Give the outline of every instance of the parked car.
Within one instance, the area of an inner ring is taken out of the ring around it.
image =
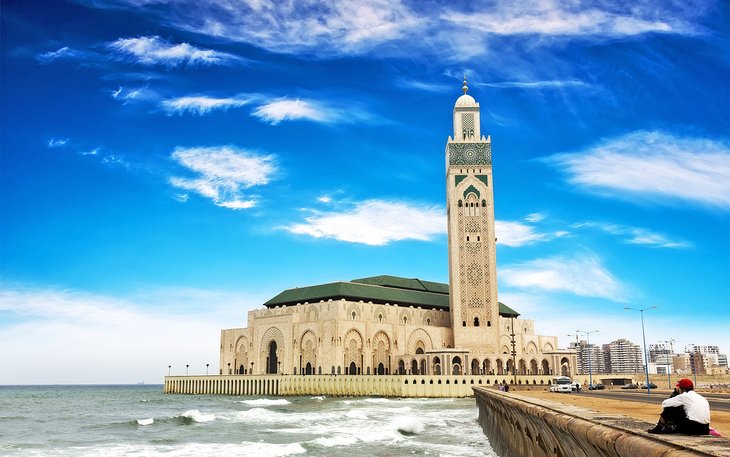
[[[589,390],[604,390],[605,388],[606,387],[602,384],[600,383],[596,383],[588,386]]]
[[[638,385],[636,384],[627,384],[629,385],[624,385],[624,386],[620,388],[624,389],[638,389]]]
[[[651,389],[656,389],[657,387],[657,385],[653,383],[649,383],[650,384],[647,386]],[[646,386],[646,385],[642,387],[645,389],[648,387]]]

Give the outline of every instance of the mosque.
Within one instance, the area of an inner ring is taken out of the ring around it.
[[[521,318],[517,311],[498,301],[491,137],[482,135],[480,129],[480,106],[469,93],[465,77],[461,95],[456,101],[453,111],[453,137],[448,138],[445,148],[448,231],[449,284],[391,276],[376,276],[284,290],[257,309],[248,312],[248,327],[221,330],[220,359],[221,375],[400,375],[487,375],[529,378],[574,374],[576,360],[575,351],[558,349],[558,337],[535,335],[533,320]]]

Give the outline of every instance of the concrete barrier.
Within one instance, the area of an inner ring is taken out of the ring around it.
[[[652,435],[645,432],[652,424],[619,415],[612,415],[564,404],[521,396],[513,393],[504,393],[492,388],[475,387],[474,392],[479,411],[479,421],[495,452],[501,457],[647,457],[730,456],[730,440],[708,436],[694,437],[675,435]]]

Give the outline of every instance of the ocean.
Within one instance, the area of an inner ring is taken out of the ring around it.
[[[128,386],[0,386],[0,455],[5,456],[257,456],[265,457],[302,456],[403,456],[416,455],[465,457],[470,456],[496,456],[477,422],[478,412],[473,398],[459,399],[397,399],[364,397],[340,398],[318,396],[296,397],[259,397],[162,394],[162,386],[152,385]]]

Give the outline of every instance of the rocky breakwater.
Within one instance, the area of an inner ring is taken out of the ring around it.
[[[730,440],[712,437],[692,437],[673,435],[651,435],[645,432],[652,424],[619,415],[612,415],[564,404],[525,397],[518,394],[501,392],[495,389],[478,387],[473,389],[479,410],[479,421],[493,448],[500,457],[639,457],[730,456]]]

